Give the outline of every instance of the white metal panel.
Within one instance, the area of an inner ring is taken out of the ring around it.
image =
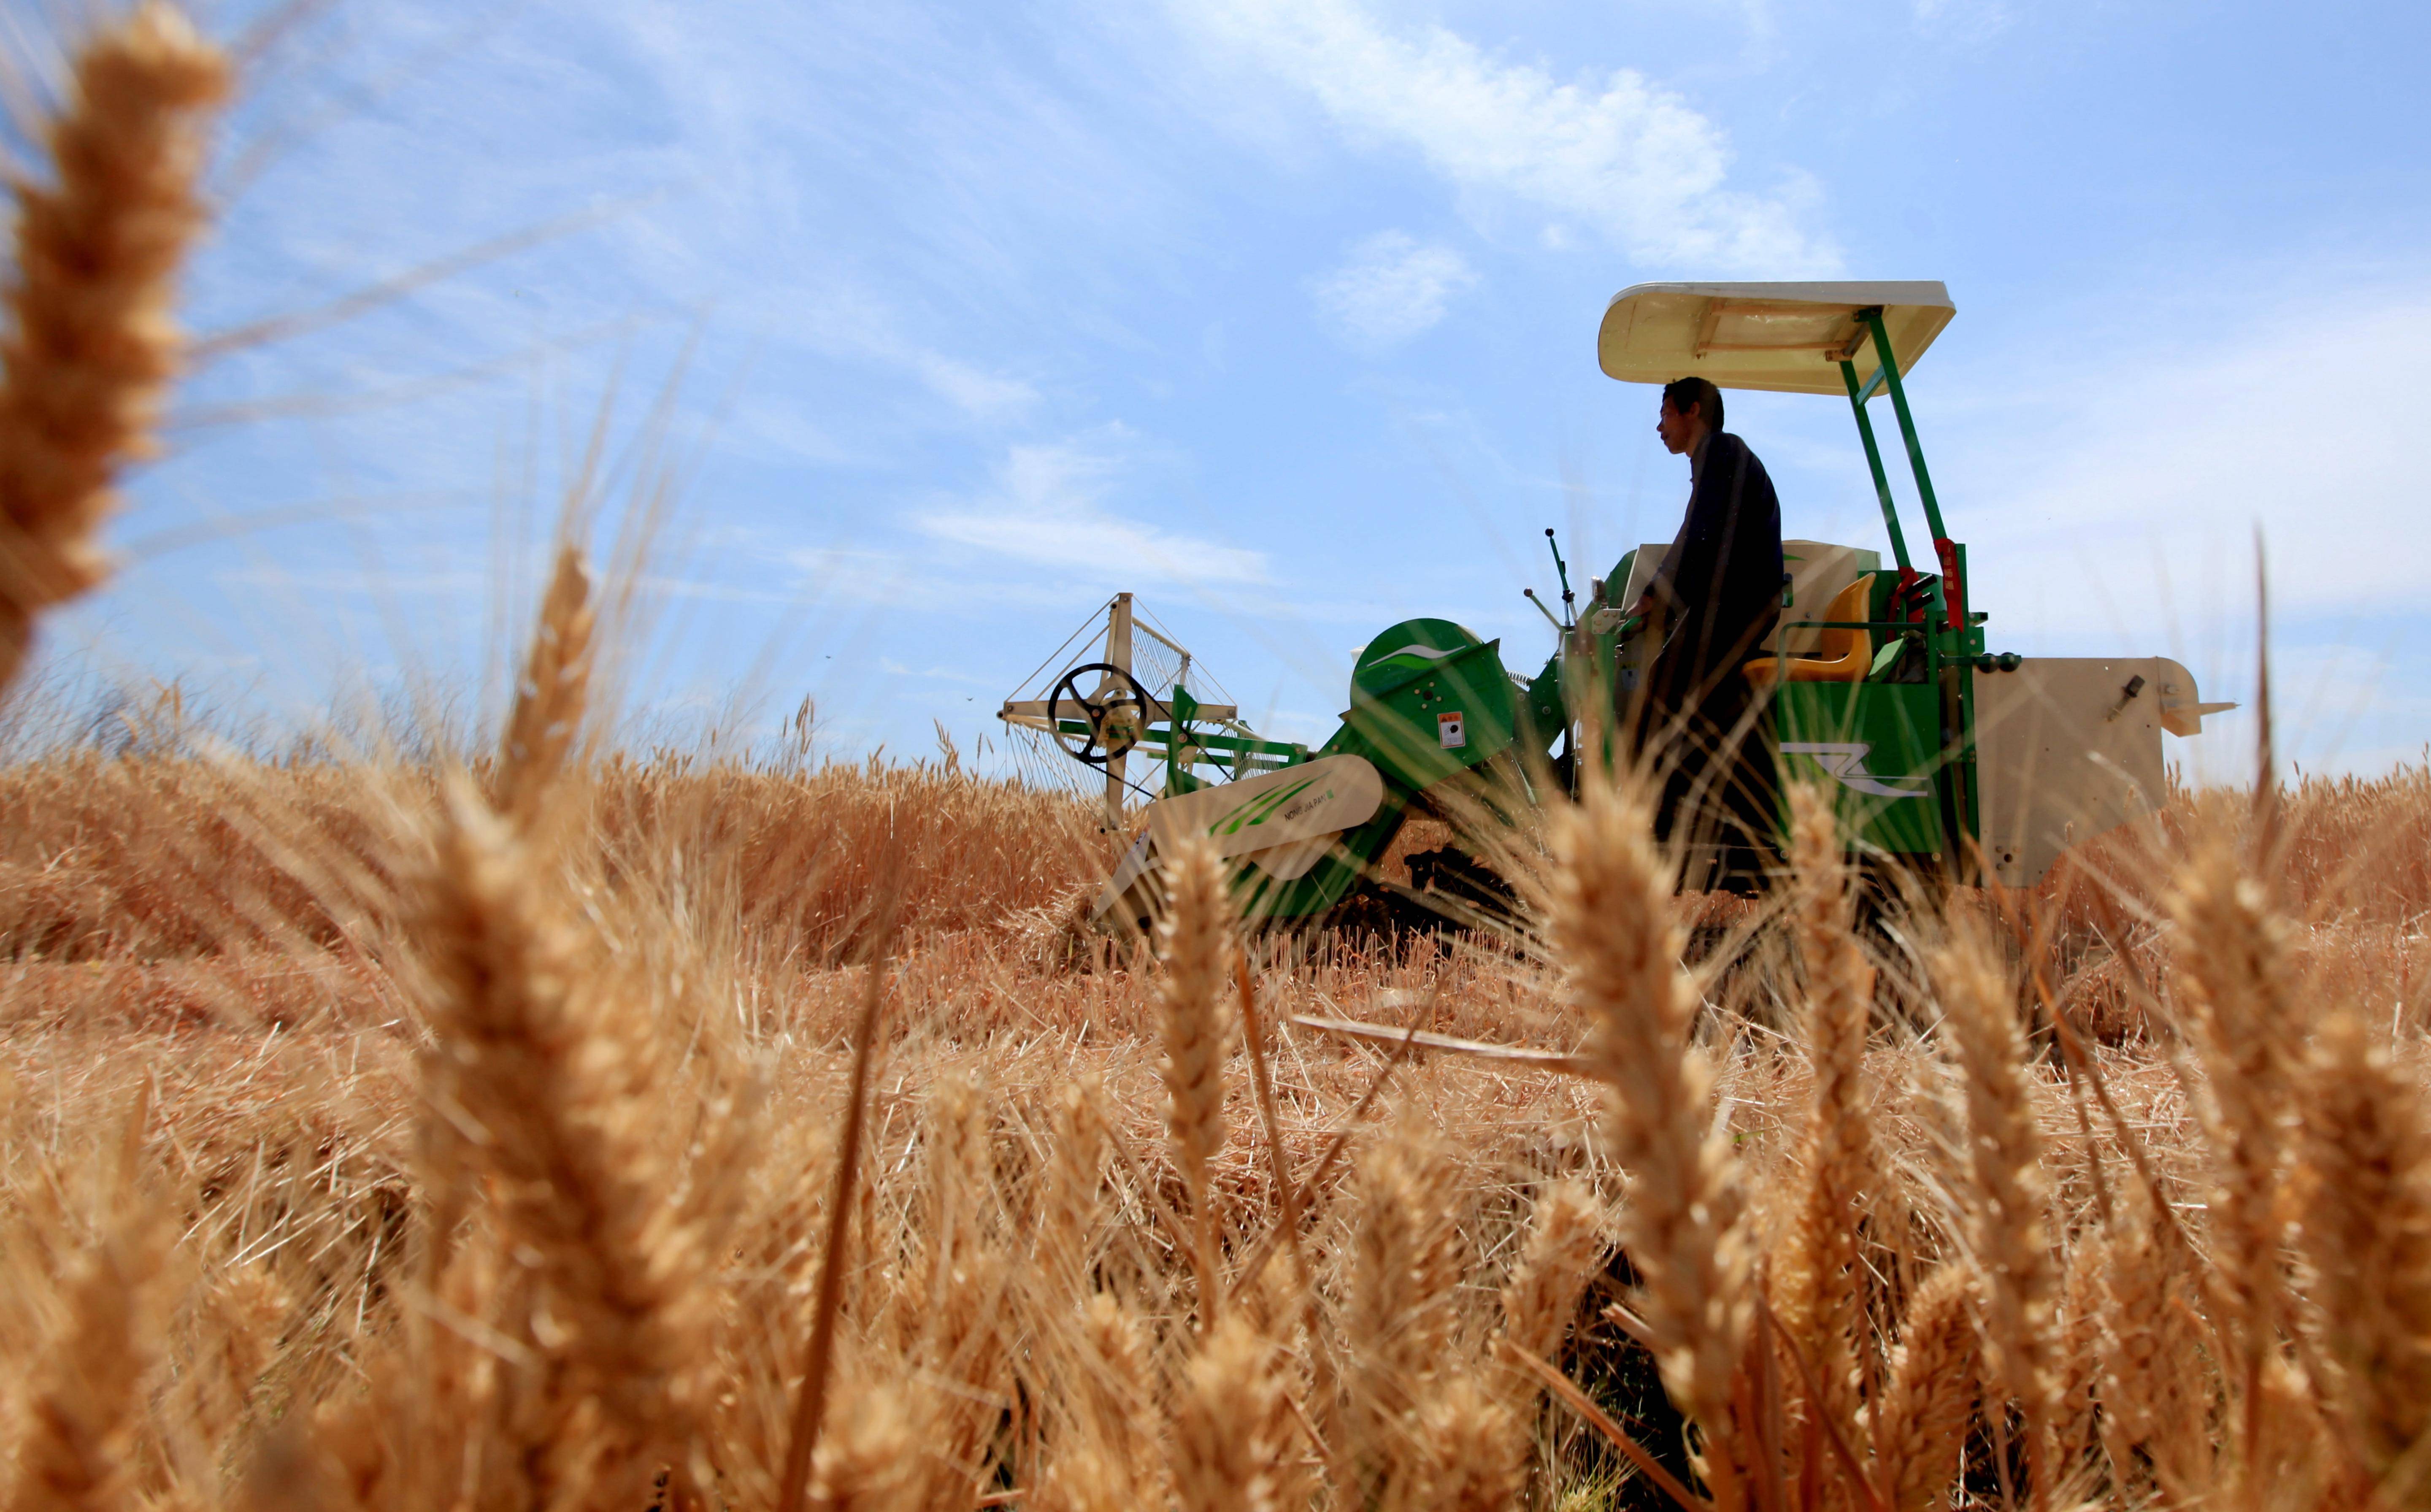
[[[1974,676],[1979,815],[1986,858],[1996,882],[2027,887],[2040,881],[2068,848],[2107,832],[2152,818],[2166,799],[2161,740],[2167,660],[2159,658],[2082,659],[2029,657],[2015,671],[1981,673]]]
[[[1290,879],[1307,872],[1342,832],[1365,823],[1382,807],[1383,781],[1373,764],[1356,755],[1336,755],[1157,800],[1147,809],[1147,827],[1099,895],[1092,915],[1101,917],[1122,901],[1184,837],[1196,834],[1212,840],[1221,857],[1251,856],[1270,875]]]

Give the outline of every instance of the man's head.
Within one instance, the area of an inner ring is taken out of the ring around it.
[[[1718,389],[1708,379],[1689,376],[1664,385],[1657,430],[1669,453],[1687,454],[1708,434],[1721,430],[1723,424],[1723,402]]]

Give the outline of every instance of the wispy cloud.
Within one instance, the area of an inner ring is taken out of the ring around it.
[[[1312,291],[1322,314],[1335,330],[1358,345],[1376,349],[1400,344],[1429,329],[1442,319],[1451,297],[1476,283],[1476,275],[1457,250],[1439,244],[1421,244],[1400,230],[1386,230],[1366,239],[1352,249],[1347,262],[1316,283]]]
[[[1914,14],[1921,27],[1954,34],[1965,42],[1980,41],[2006,28],[2012,20],[2008,7],[2000,0],[1912,0]]]
[[[2094,381],[2075,343],[1963,386],[1973,412],[1959,417],[1954,477],[1978,479],[1964,516],[1978,542],[1977,559],[2065,618],[2153,600],[2157,572],[2180,593],[2209,591],[2230,604],[2250,604],[2254,530],[2263,529],[2274,601],[2283,615],[2406,613],[2431,579],[2431,541],[2403,522],[2418,518],[2423,493],[2419,433],[2419,354],[2431,337],[2431,286],[2358,288],[2335,303],[2225,286],[2202,296],[2181,295],[2172,322],[2198,336],[2163,349],[2105,349]],[[2074,330],[2103,328],[2098,313],[2066,323]]]
[[[1080,578],[1102,581],[1109,574],[1126,580],[1209,583],[1264,583],[1269,576],[1265,554],[1175,532],[1109,512],[1101,504],[1124,469],[1123,460],[1101,445],[1069,442],[1014,445],[998,466],[992,485],[978,496],[918,518],[919,529],[933,538],[1025,563],[1064,568]],[[1118,426],[1098,432],[1100,442],[1119,444],[1127,437]]]
[[[1440,25],[1405,32],[1392,29],[1354,0],[1221,0],[1176,7],[1182,25],[1247,57],[1272,76],[1311,97],[1350,135],[1366,143],[1410,151],[1463,193],[1514,202],[1553,221],[1550,234],[1559,241],[1564,222],[1581,225],[1639,260],[1785,275],[1832,271],[1839,262],[1836,249],[1803,225],[1810,192],[1799,187],[1769,194],[1726,188],[1732,155],[1725,132],[1679,95],[1629,68],[1566,83],[1540,66],[1500,59]]]
[[[850,295],[797,299],[792,311],[768,317],[787,325],[806,343],[831,355],[863,360],[905,374],[975,420],[993,422],[1017,419],[1036,405],[1040,395],[1029,381],[919,343],[903,334],[897,316],[874,295],[860,292]]]

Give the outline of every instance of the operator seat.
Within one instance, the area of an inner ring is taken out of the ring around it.
[[[1818,654],[1811,656],[1766,656],[1744,663],[1741,672],[1752,685],[1761,688],[1778,680],[1793,682],[1860,682],[1867,677],[1872,659],[1871,638],[1867,629],[1857,628],[1819,630]],[[1863,574],[1832,599],[1821,617],[1826,622],[1848,623],[1869,619],[1871,589],[1877,574]]]

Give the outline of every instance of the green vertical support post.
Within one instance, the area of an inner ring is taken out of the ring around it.
[[[1875,435],[1865,403],[1865,392],[1861,387],[1852,361],[1844,359],[1839,362],[1896,561],[1904,582],[1913,569]]]
[[[1966,627],[1966,588],[1962,570],[1942,518],[1880,309],[1865,311],[1863,318],[1870,331],[1883,378],[1890,395],[1941,568],[1948,624],[1953,630],[1963,632]]]
[[[1871,334],[1885,382],[1891,396],[1897,420],[1919,490],[1929,527],[1937,540],[1947,535],[1888,337],[1879,309],[1868,311],[1864,317]]]
[[[1971,667],[1962,654],[1968,627],[1963,561],[1943,522],[1880,309],[1865,311],[1861,316],[1870,331],[1883,379],[1889,393],[1940,564],[1948,632],[1956,643],[1938,666],[1941,761],[1936,786],[1944,830],[1944,864],[1949,881],[1964,885],[1974,882],[1969,819],[1975,808],[1968,761],[1972,749],[1971,731],[1966,729]]]

